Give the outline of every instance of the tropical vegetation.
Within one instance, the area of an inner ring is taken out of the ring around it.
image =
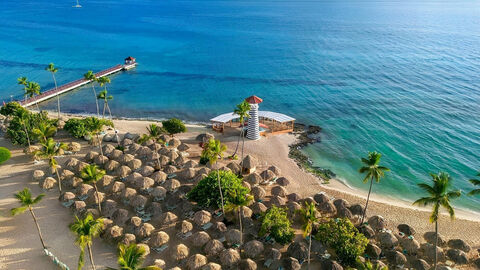
[[[118,248],[119,251],[118,256],[118,264],[120,268],[118,269],[108,267],[107,270],[161,270],[159,267],[153,266],[142,267],[146,255],[146,251],[143,247],[138,245],[134,243],[132,243],[127,246],[121,243]]]
[[[50,63],[45,69],[47,71],[51,73],[54,81],[55,89],[55,90],[59,89],[57,87],[57,83],[55,75],[57,71],[58,73],[58,69],[59,68],[55,67],[54,63]],[[58,119],[60,119],[60,101],[58,93],[57,95],[57,105]]]
[[[11,154],[10,150],[4,147],[0,147],[0,165],[2,164],[11,158]]]
[[[226,211],[228,212],[230,211],[239,213],[238,214],[239,225],[240,235],[240,245],[244,244],[243,243],[243,229],[242,225],[243,213],[243,207],[247,207],[249,205],[253,202],[253,196],[249,194],[244,194],[250,190],[246,190],[243,188],[238,188],[229,191],[229,199],[225,206]]]
[[[92,88],[95,99],[96,104],[97,116],[98,118],[99,116],[99,107],[96,90],[95,89],[95,83],[98,82],[98,79],[93,71],[89,70],[90,71],[86,71],[88,72],[84,74],[84,79],[90,81],[91,81]]]
[[[480,193],[480,179],[470,179],[471,184],[476,185],[474,186],[479,186],[479,188],[473,190],[468,193],[468,195],[479,195]],[[479,177],[480,177],[480,172],[476,175]]]
[[[69,225],[70,231],[74,233],[76,237],[75,242],[80,248],[80,255],[78,261],[78,270],[82,269],[85,263],[84,256],[86,247],[88,249],[90,261],[94,270],[96,269],[93,258],[93,254],[92,249],[93,238],[98,237],[101,232],[103,228],[103,218],[99,218],[95,219],[90,212],[84,218],[80,218],[77,216],[75,216],[75,221]]]
[[[102,212],[101,207],[101,201],[99,196],[98,189],[96,183],[102,179],[105,175],[107,173],[103,170],[97,167],[97,165],[93,164],[89,164],[82,169],[81,173],[81,177],[84,183],[87,184],[93,184],[95,191],[95,195],[97,198],[98,205],[98,209],[100,213]]]
[[[152,140],[154,144],[154,150],[156,154],[156,162],[155,167],[156,171],[161,169],[160,158],[158,151],[157,143],[165,143],[161,140],[161,136],[165,134],[165,130],[161,127],[153,123],[148,126],[147,127],[147,133],[142,135],[139,139],[138,141],[139,143],[143,143],[149,140]]]
[[[33,152],[34,157],[38,159],[47,159],[50,167],[56,175],[58,180],[59,192],[61,193],[62,189],[61,180],[58,169],[58,163],[55,157],[63,154],[63,151],[67,149],[67,145],[63,143],[59,142],[55,142],[52,138],[48,138],[45,142],[41,144],[41,149]]]
[[[313,202],[308,203],[306,201],[304,207],[299,210],[300,215],[302,219],[302,223],[303,237],[308,238],[309,243],[308,250],[308,258],[307,263],[308,261],[307,269],[309,269],[310,265],[311,251],[312,235],[313,227],[319,220],[318,218],[319,214]]]
[[[234,152],[232,156],[235,156],[237,152],[239,146],[240,138],[242,138],[241,162],[243,162],[244,154],[245,131],[244,125],[245,119],[249,118],[250,104],[246,101],[245,100],[239,104],[237,104],[235,110],[234,108],[234,113],[238,115],[239,116],[240,128],[241,129],[239,138],[238,138],[236,147]]]
[[[259,236],[266,236],[267,234],[272,237],[278,243],[284,245],[291,242],[294,237],[294,230],[292,229],[290,221],[288,217],[285,209],[276,207],[277,206],[273,205],[264,215],[262,219],[261,227],[259,231]]]
[[[163,121],[162,122],[162,126],[165,131],[170,135],[173,137],[174,134],[183,133],[187,131],[185,124],[179,119],[175,118],[171,118],[171,119]]]

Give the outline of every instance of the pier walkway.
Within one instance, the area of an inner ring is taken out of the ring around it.
[[[49,99],[66,92],[70,91],[87,84],[91,82],[91,80],[79,79],[57,87],[57,89],[53,88],[43,92],[41,94],[34,97],[25,99],[20,101],[18,101],[22,106],[27,107],[31,106],[35,104]],[[133,57],[133,61],[127,61],[128,57],[125,61],[125,64],[120,64],[98,72],[94,74],[98,78],[110,75],[118,72],[123,70],[127,70],[135,67],[137,65]]]

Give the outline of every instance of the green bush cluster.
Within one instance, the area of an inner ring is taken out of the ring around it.
[[[285,209],[277,207],[273,205],[265,214],[262,220],[261,229],[260,227],[259,235],[262,236],[269,234],[274,238],[276,242],[284,245],[292,241],[294,237],[294,231],[291,227],[291,224]]]
[[[88,117],[80,119],[76,118],[72,118],[66,121],[64,128],[69,134],[76,138],[82,138],[92,132],[93,128],[90,124],[92,122],[91,120],[96,117]],[[109,126],[113,127],[113,122],[109,120],[105,119],[97,119],[105,126]]]
[[[356,229],[349,219],[344,218],[342,219],[333,219],[325,223],[319,225],[315,238],[325,244],[334,251],[339,261],[344,264],[352,266],[355,266],[358,256],[363,254],[368,243],[368,239]]]
[[[10,102],[0,108],[0,113],[12,117],[7,129],[7,134],[13,144],[16,144],[26,146],[28,145],[27,133],[31,143],[36,143],[36,137],[32,130],[41,126],[42,125],[50,125],[57,126],[58,119],[49,119],[47,113],[48,112],[33,113],[27,110],[15,102]]]
[[[1,164],[10,159],[11,155],[11,153],[8,149],[4,147],[0,147],[0,164]]]
[[[185,124],[180,120],[176,118],[171,118],[171,119],[163,121],[162,122],[162,126],[163,128],[168,134],[173,135],[178,133],[182,133],[187,131]]]
[[[200,181],[187,195],[188,199],[198,203],[201,206],[206,208],[210,207],[219,208],[221,207],[221,200],[219,188],[218,186],[217,171],[211,171],[209,175]],[[220,180],[222,191],[224,198],[224,204],[231,202],[231,192],[235,190],[239,196],[243,196],[247,195],[250,191],[242,185],[242,180],[236,175],[229,171],[225,171],[221,170],[218,172],[220,175]]]

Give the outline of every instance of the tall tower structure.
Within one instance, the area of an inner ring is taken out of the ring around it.
[[[258,110],[259,106],[259,104],[264,100],[254,95],[245,99],[250,105],[249,117],[248,121],[247,138],[252,140],[256,140],[260,139]]]

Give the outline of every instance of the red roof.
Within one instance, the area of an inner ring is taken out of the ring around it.
[[[130,56],[125,59],[126,60],[134,61],[136,59]]]
[[[258,104],[263,102],[264,101],[260,98],[254,95],[252,96],[251,96],[245,99],[248,103],[253,104]]]

